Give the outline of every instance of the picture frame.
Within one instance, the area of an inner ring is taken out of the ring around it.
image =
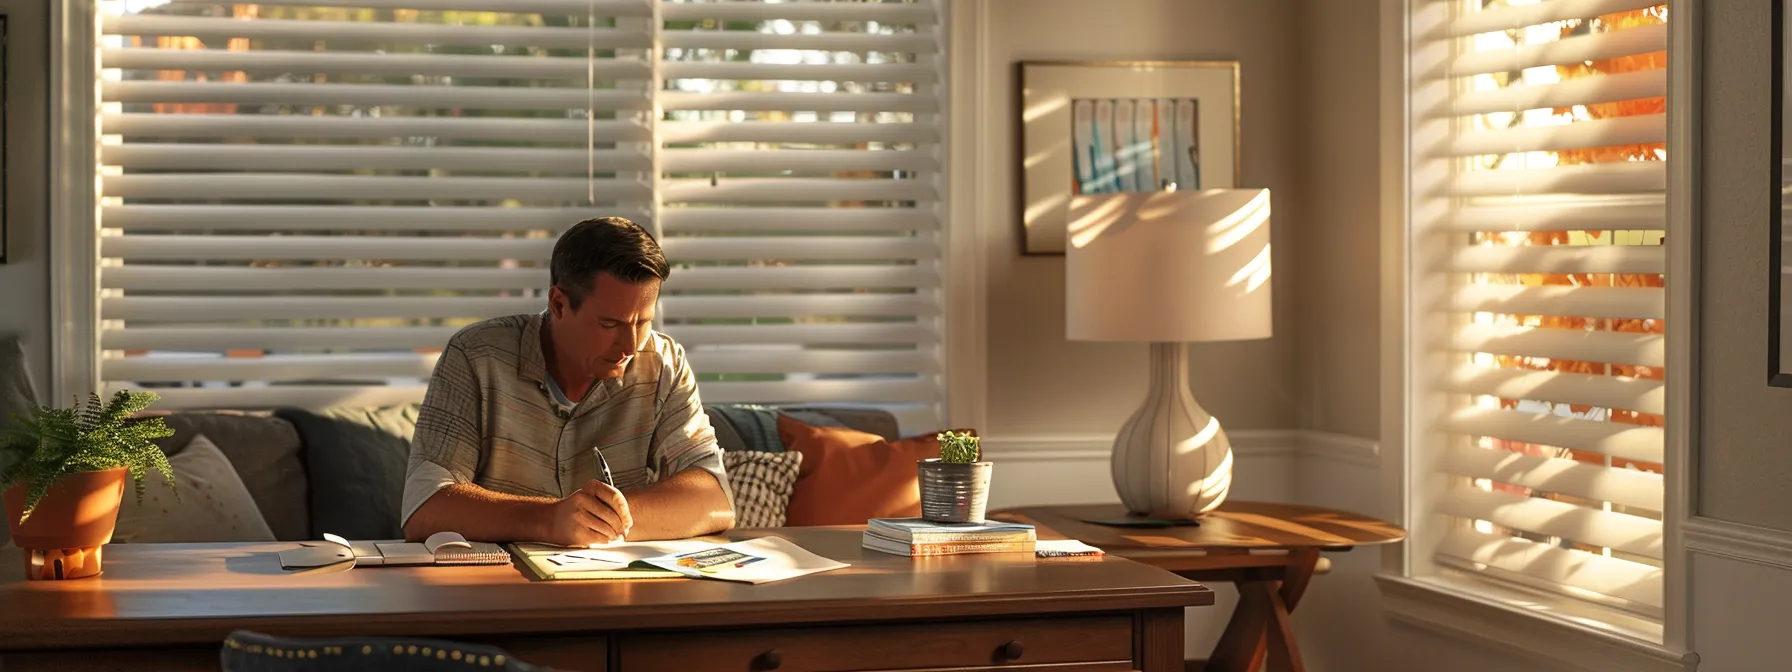
[[[1792,112],[1788,99],[1792,94],[1786,78],[1788,62],[1792,57],[1787,48],[1788,21],[1792,21],[1787,5],[1791,0],[1768,0],[1771,5],[1771,124],[1768,162],[1772,193],[1768,218],[1768,286],[1767,383],[1775,387],[1792,387],[1792,304],[1792,271],[1786,267],[1788,240],[1784,225],[1788,208],[1792,206],[1792,185],[1787,182],[1792,173],[1786,169],[1792,162],[1792,146],[1786,137],[1787,115]]]
[[[1018,62],[1018,150],[1019,178],[1016,209],[1023,255],[1063,255],[1067,244],[1068,205],[1076,194],[1161,190],[1171,183],[1178,189],[1233,188],[1240,185],[1241,163],[1240,67],[1238,61],[1072,61],[1034,60]]]
[[[8,79],[7,74],[10,63],[10,40],[8,16],[0,12],[0,266],[9,263],[9,239],[7,208],[9,185],[8,117],[7,104]]]

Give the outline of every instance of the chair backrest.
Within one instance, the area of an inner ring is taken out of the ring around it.
[[[222,669],[226,672],[284,672],[335,671],[358,672],[388,671],[407,672],[459,671],[552,672],[545,668],[533,666],[516,659],[503,650],[492,646],[416,638],[370,637],[323,639],[308,639],[279,637],[239,629],[226,638],[221,653]]]

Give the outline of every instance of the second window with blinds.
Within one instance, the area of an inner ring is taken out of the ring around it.
[[[457,328],[481,319],[542,309],[548,255],[558,231],[586,216],[622,215],[653,227],[675,266],[656,325],[688,347],[706,402],[873,404],[895,410],[906,429],[940,427],[937,177],[939,9],[933,2],[708,3],[667,0],[538,0],[517,8],[504,1],[346,2],[100,1],[101,329],[96,349],[103,386],[155,389],[169,408],[367,405],[418,401],[440,348]]]
[[[1415,502],[1413,574],[1483,578],[1509,588],[1571,598],[1659,636],[1664,586],[1665,245],[1667,4],[1631,0],[1412,0],[1409,103],[1412,128],[1407,283],[1409,488]]]

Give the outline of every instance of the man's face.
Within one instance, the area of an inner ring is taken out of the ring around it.
[[[561,366],[572,366],[599,379],[617,378],[648,339],[661,281],[651,280],[638,284],[627,283],[608,273],[599,273],[593,281],[593,285],[577,309],[572,308],[569,298],[557,285],[550,289],[550,306],[553,328],[553,347]]]

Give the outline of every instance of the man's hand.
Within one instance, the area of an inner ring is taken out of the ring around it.
[[[553,504],[550,510],[551,521],[548,529],[547,542],[568,547],[581,547],[624,539],[634,524],[626,498],[618,490],[597,480],[590,480],[584,488]]]

